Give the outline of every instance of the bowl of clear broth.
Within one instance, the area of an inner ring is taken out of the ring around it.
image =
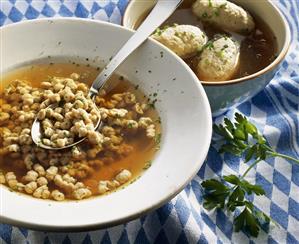
[[[164,45],[181,58],[194,72],[206,91],[214,114],[220,114],[232,107],[240,104],[257,94],[270,82],[279,68],[288,51],[290,43],[290,32],[288,23],[274,3],[269,0],[257,1],[235,0],[184,0],[181,5],[168,20],[153,33],[152,38]],[[154,0],[145,1],[137,0],[132,0],[127,7],[123,20],[123,25],[134,30],[139,26],[154,4]]]
[[[58,231],[78,231],[102,228],[122,223],[138,217],[160,206],[179,193],[197,172],[203,163],[208,151],[212,130],[211,111],[205,91],[188,65],[163,46],[150,39],[128,58],[119,68],[110,80],[108,88],[104,88],[92,102],[87,94],[89,87],[102,68],[129,38],[133,32],[120,26],[98,21],[67,18],[28,21],[1,27],[2,46],[1,61],[0,118],[0,168],[1,222],[34,229]],[[37,116],[41,124],[42,142],[55,148],[62,147],[76,140],[81,136],[86,138],[84,142],[69,149],[59,150],[46,150],[33,143],[30,133],[32,123]],[[94,126],[100,117],[103,125],[95,132]],[[164,74],[166,69],[173,69],[172,73]],[[22,36],[22,44],[18,41]]]

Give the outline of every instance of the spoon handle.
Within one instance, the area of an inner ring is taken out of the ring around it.
[[[163,23],[175,10],[183,0],[158,0],[155,6],[148,16],[137,30],[125,44],[112,59],[99,75],[96,78],[91,87],[89,92],[91,96],[97,95],[98,91],[103,87],[105,83],[120,64],[138,47]]]

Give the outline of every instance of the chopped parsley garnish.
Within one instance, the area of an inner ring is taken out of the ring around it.
[[[152,161],[150,160],[146,162],[143,168],[143,170],[145,170],[151,167],[152,163]]]
[[[214,14],[217,18],[220,14],[219,9],[218,8],[215,12],[214,10]]]
[[[158,144],[161,142],[161,133],[158,133],[155,138],[155,143]]]
[[[222,48],[221,50],[224,50],[229,47],[228,46],[226,43]]]
[[[224,57],[224,51],[222,50],[217,52],[216,51],[216,55],[220,58],[223,59]]]
[[[159,37],[161,35],[163,31],[159,28],[157,28],[154,34],[158,35]]]
[[[220,9],[225,8],[227,4],[228,3],[224,3],[220,5],[219,8]]]
[[[202,18],[208,18],[208,16],[207,12],[205,12],[202,14]]]
[[[155,104],[157,101],[157,99],[154,99],[150,104],[149,102],[149,106],[154,109],[155,109]]]
[[[127,127],[130,129],[134,128],[133,127],[133,124],[132,123],[128,123]]]
[[[156,149],[159,150],[160,149],[161,137],[162,137],[161,133],[159,133],[155,136],[154,140],[156,145]]]
[[[207,59],[205,59],[204,62],[206,65],[210,65],[210,61]]]
[[[210,42],[207,42],[205,46],[204,45],[203,49],[207,49],[206,48],[210,50],[212,50],[214,47],[214,45],[212,41],[208,41]]]
[[[155,122],[161,124],[161,118],[160,117],[156,120],[155,121]]]

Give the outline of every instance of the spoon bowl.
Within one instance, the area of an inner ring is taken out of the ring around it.
[[[82,142],[87,138],[85,137],[84,137],[73,143],[65,146],[63,147],[52,147],[44,144],[41,139],[42,137],[40,122],[36,116],[31,129],[31,136],[34,143],[40,147],[45,149],[52,150],[60,150],[70,148]],[[101,128],[102,127],[102,123],[100,118],[95,126],[95,130],[97,130]],[[59,104],[53,104],[49,106],[46,108],[50,108],[54,109],[59,106],[57,105]]]
[[[41,139],[42,137],[42,132],[40,122],[38,118],[37,116],[33,122],[31,129],[31,136],[34,143],[38,146],[45,149],[50,150],[61,150],[73,147],[74,146],[81,143],[82,142],[87,138],[85,137],[81,138],[77,141],[71,144],[69,144],[63,147],[52,147],[44,144]],[[93,91],[92,88],[91,88],[88,94],[88,96],[92,98],[93,101],[98,92],[97,91]],[[96,130],[100,129],[102,124],[101,119],[99,119],[96,124],[94,128]],[[58,107],[58,103],[54,103],[56,104],[52,104],[47,107],[48,108],[54,109]],[[96,105],[95,108],[97,108]]]

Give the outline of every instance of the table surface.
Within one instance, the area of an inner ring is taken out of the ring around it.
[[[107,229],[89,232],[75,233],[54,233],[33,231],[4,224],[0,224],[0,243],[64,243],[161,243],[299,243],[299,166],[282,159],[271,159],[259,164],[256,168],[248,177],[249,181],[262,185],[267,192],[266,196],[250,198],[258,209],[262,210],[277,222],[279,227],[272,225],[262,230],[258,238],[251,238],[244,232],[233,233],[232,217],[221,211],[208,212],[201,207],[202,195],[200,184],[201,180],[232,173],[238,174],[245,171],[247,167],[244,163],[240,163],[239,159],[228,155],[220,156],[212,145],[205,163],[201,169],[194,178],[180,194],[165,205],[157,210],[139,219]],[[249,117],[251,121],[255,123],[273,147],[278,151],[298,158],[299,154],[299,40],[298,32],[299,28],[299,0],[279,0],[275,2],[285,15],[290,25],[292,34],[292,43],[289,53],[275,77],[267,87],[253,98],[236,108],[232,108],[225,116],[232,118],[235,112],[239,112]],[[1,5],[0,18],[0,26],[28,19],[48,17],[66,17],[73,16],[83,18],[90,18],[119,23],[129,0],[64,0],[0,0]],[[213,119],[217,123],[223,121],[223,115]]]

